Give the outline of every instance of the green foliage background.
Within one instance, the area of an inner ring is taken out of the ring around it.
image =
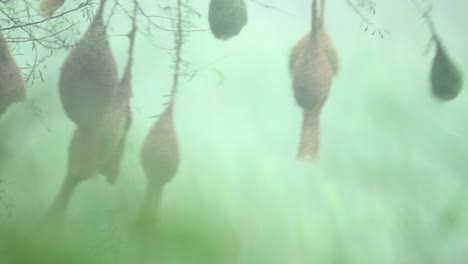
[[[381,39],[360,28],[361,20],[341,1],[327,1],[326,26],[334,40],[340,55],[341,69],[322,114],[320,163],[312,168],[295,160],[301,120],[300,110],[294,103],[287,66],[290,48],[309,29],[309,1],[275,0],[270,3],[295,15],[289,16],[248,2],[249,22],[240,35],[227,42],[217,40],[207,32],[192,33],[183,54],[194,69],[202,68],[192,80],[182,82],[175,112],[181,147],[182,162],[177,177],[165,188],[159,230],[147,232],[145,237],[135,237],[129,230],[143,197],[145,178],[138,159],[139,151],[147,131],[155,120],[152,116],[160,113],[171,83],[171,59],[166,50],[157,49],[142,37],[138,39],[135,58],[133,107],[134,117],[120,181],[114,186],[109,186],[101,176],[80,185],[73,196],[67,216],[66,243],[36,226],[39,218],[55,196],[66,170],[66,152],[73,125],[65,116],[58,97],[57,78],[65,52],[51,62],[45,74],[46,82],[28,88],[30,104],[13,106],[0,120],[0,263],[403,263],[465,263],[468,258],[468,210],[466,193],[468,165],[468,95],[463,91],[455,101],[442,104],[430,96],[429,76],[432,53],[424,57],[424,47],[430,37],[426,24],[417,21],[419,14],[408,1],[377,2],[376,22],[388,28],[391,36]],[[468,5],[461,0],[446,0],[434,6],[433,19],[447,49],[464,76],[468,76],[468,37],[465,26],[468,22],[464,11]],[[192,1],[203,16],[201,24],[208,29],[207,1]],[[112,38],[114,51],[127,50],[125,38]],[[172,42],[170,34],[161,34],[158,44],[169,48]],[[110,29],[121,33],[128,29],[117,19]],[[121,69],[126,61],[125,52],[115,52]]]

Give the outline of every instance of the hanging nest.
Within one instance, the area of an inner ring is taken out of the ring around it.
[[[127,64],[123,75],[116,89],[111,95],[108,109],[104,112],[103,121],[101,122],[102,134],[101,138],[104,143],[101,147],[104,152],[102,154],[105,158],[103,166],[100,171],[107,179],[109,183],[115,183],[117,180],[120,173],[120,166],[127,138],[129,128],[131,124],[131,118],[130,99],[132,95],[132,84],[133,52],[135,47],[136,25],[136,5],[133,16],[132,29],[128,36],[130,41],[129,46]]]
[[[60,227],[63,225],[66,208],[76,186],[81,182],[99,174],[104,175],[110,183],[115,183],[120,173],[120,165],[131,120],[130,104],[131,90],[131,74],[133,41],[129,52],[130,56],[123,76],[120,82],[118,81],[116,65],[105,30],[102,19],[102,12],[105,0],[101,0],[101,4],[93,22],[84,36],[77,45],[70,53],[63,66],[59,83],[62,103],[66,113],[77,125],[69,146],[67,176],[54,202],[49,209],[44,218],[46,222],[52,223]]]
[[[11,104],[23,101],[26,97],[26,93],[25,82],[23,78],[22,74],[10,52],[8,45],[4,37],[2,32],[0,30],[0,115],[6,112],[6,111]]]
[[[292,50],[289,59],[289,70],[292,77],[292,87],[296,103],[303,109],[303,121],[297,157],[299,159],[313,162],[317,159],[319,148],[319,123],[321,110],[328,98],[334,76],[338,75],[339,67],[339,60],[336,48],[330,36],[324,29],[324,9],[325,1],[321,1],[321,15],[318,14],[317,4],[317,0],[312,0],[311,21],[311,28],[309,32],[299,40]]]
[[[435,38],[437,48],[435,56],[433,60],[431,75],[431,87],[433,95],[437,98],[443,101],[449,101],[455,99],[461,91],[463,83],[462,76],[460,72],[456,66],[449,57],[441,43],[439,39]]]
[[[39,10],[42,16],[49,18],[50,17],[64,4],[65,0],[42,0],[39,6]]]
[[[117,84],[117,70],[113,55],[99,13],[97,18],[83,39],[74,50],[78,51],[71,55],[76,56],[81,54],[87,57],[89,65],[84,59],[74,64],[73,57],[68,61],[68,71],[75,67],[82,69],[80,75],[90,87],[82,85],[74,86],[65,85],[63,90],[64,106],[72,106],[70,116],[77,116],[76,122],[82,135],[81,140],[82,145],[76,148],[87,148],[87,156],[94,156],[94,161],[90,164],[80,164],[91,169],[89,177],[93,176],[99,173],[105,175],[109,183],[115,183],[120,173],[120,165],[128,132],[131,122],[130,100],[132,92],[131,83],[131,74],[133,59],[133,37],[129,51],[129,58],[122,79]],[[63,74],[62,84],[66,84],[67,77],[72,77],[71,73],[67,75]],[[80,108],[79,100],[82,100],[81,104],[92,109]],[[71,96],[75,93],[80,97],[74,100]],[[92,72],[89,68],[93,68],[97,72]],[[94,37],[95,41],[87,41]],[[80,67],[90,67],[85,70]],[[92,59],[90,55],[96,55]]]
[[[179,150],[177,137],[173,117],[173,107],[171,103],[152,128],[148,134],[142,149],[141,156],[142,164],[148,178],[149,185],[158,187],[167,183],[175,176],[179,162]]]
[[[130,107],[122,105],[120,108],[114,107],[108,112],[98,135],[100,139],[98,142],[98,156],[101,161],[98,167],[98,172],[105,176],[108,182],[112,184],[116,182],[120,173],[121,160],[123,155],[128,132],[131,122],[131,118]]]
[[[158,214],[160,201],[165,184],[172,180],[176,174],[179,162],[179,147],[173,117],[173,105],[171,101],[168,107],[163,113],[158,120],[150,130],[145,140],[141,153],[141,161],[148,181],[144,200],[137,218],[136,227],[138,231],[144,231],[153,226]]]
[[[111,49],[104,25],[102,15],[102,11],[105,0],[102,0],[100,7],[94,20],[85,34],[75,47],[71,51],[63,64],[59,81],[60,95],[63,107],[68,117],[81,128],[89,128],[97,126],[102,118],[103,113],[113,92],[118,84],[118,76],[117,67],[114,56]]]
[[[304,109],[317,110],[322,108],[328,96],[332,83],[332,78],[334,74],[334,70],[324,49],[321,40],[318,36],[314,36],[310,33],[308,33],[299,41],[293,49],[290,56],[290,69],[293,79],[293,90],[297,104]]]
[[[115,183],[117,180],[120,173],[120,166],[127,138],[129,128],[131,124],[131,112],[130,108],[131,86],[131,58],[124,75],[112,97],[109,103],[108,108],[105,112],[100,127],[101,147],[101,156],[104,157],[102,165],[99,172],[105,175],[109,183]]]
[[[120,173],[120,166],[126,141],[127,135],[131,120],[129,107],[123,106],[119,108],[109,108],[109,110],[104,116],[107,118],[99,126],[94,129],[82,129],[77,127],[70,146],[69,155],[69,176],[78,180],[85,180],[100,174],[104,175],[109,183],[115,183]]]
[[[245,4],[244,0],[211,0],[209,7],[209,22],[211,31],[214,36],[219,39],[226,40],[239,34],[248,21],[248,17],[247,8]]]

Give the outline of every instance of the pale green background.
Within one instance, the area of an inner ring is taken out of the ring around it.
[[[212,63],[189,82],[182,80],[176,104],[175,117],[180,140],[181,162],[177,176],[166,188],[162,210],[163,219],[170,211],[181,210],[184,216],[203,215],[211,218],[211,228],[236,233],[240,238],[239,263],[307,263],[306,257],[325,263],[465,263],[468,258],[468,211],[466,190],[468,173],[468,98],[465,90],[453,102],[439,103],[430,93],[429,74],[433,52],[424,57],[424,51],[431,34],[410,1],[377,1],[377,14],[372,18],[391,33],[383,39],[363,30],[360,18],[341,0],[329,0],[326,12],[326,26],[336,44],[340,59],[340,73],[336,78],[321,117],[321,147],[319,165],[310,167],[295,160],[301,121],[301,112],[294,102],[288,70],[288,55],[291,48],[309,28],[310,2],[305,0],[274,0],[265,2],[293,14],[288,15],[248,2],[249,22],[240,35],[226,42],[216,40],[207,32],[192,32],[183,49],[183,56],[196,69]],[[42,120],[24,104],[12,107],[0,120],[0,132],[2,136],[0,169],[7,190],[2,202],[13,204],[13,216],[20,222],[36,221],[51,202],[65,174],[68,142],[74,126],[61,109],[57,84],[60,66],[66,54],[62,53],[48,63],[45,82],[28,88],[29,97],[41,111]],[[71,202],[67,217],[68,229],[92,234],[114,223],[124,225],[122,219],[132,219],[142,199],[145,178],[139,162],[139,152],[145,135],[155,120],[151,116],[160,113],[172,80],[171,58],[166,51],[153,46],[143,37],[138,37],[136,46],[132,106],[134,116],[120,180],[115,186],[109,186],[101,176],[79,186]],[[467,3],[463,0],[436,1],[431,15],[451,57],[466,77],[468,73]],[[122,72],[126,58],[127,40],[121,37],[112,37],[112,44]],[[191,1],[204,17],[196,21],[201,28],[207,29],[208,1]],[[161,32],[152,39],[158,45],[169,48],[172,44],[171,33]],[[128,29],[123,20],[114,20],[111,29],[112,34],[124,34]],[[147,11],[155,7],[154,1],[145,1]],[[5,218],[7,213],[0,205],[0,217]]]

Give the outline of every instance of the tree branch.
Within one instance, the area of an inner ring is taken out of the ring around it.
[[[83,8],[90,5],[92,1],[88,0],[86,2],[82,3],[77,7],[54,16],[44,19],[37,21],[27,23],[23,24],[17,24],[14,26],[2,28],[0,28],[3,31],[16,29],[31,26],[37,25],[43,23],[47,21],[56,19],[64,16],[70,13],[74,12]],[[0,11],[11,20],[14,20],[4,11]]]
[[[170,103],[173,103],[178,87],[180,74],[181,60],[182,62],[181,56],[181,52],[183,43],[182,22],[183,24],[182,17],[182,0],[177,0],[177,30],[174,34],[175,44],[174,42],[175,50],[175,63],[174,68],[173,81],[171,91],[171,96]]]
[[[294,15],[290,13],[274,6],[265,4],[256,0],[251,0],[249,1],[265,8],[274,10],[281,13],[292,16]]]

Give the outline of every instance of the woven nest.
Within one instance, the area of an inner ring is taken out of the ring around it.
[[[167,183],[175,176],[179,162],[179,150],[177,137],[173,117],[173,108],[171,104],[160,117],[150,131],[145,141],[141,154],[142,164],[150,183],[159,186]]]
[[[431,75],[432,92],[435,97],[441,100],[446,101],[452,100],[458,96],[462,89],[462,76],[460,72],[448,56],[446,52],[440,42],[436,39],[437,45],[437,49],[436,54],[433,61]]]
[[[22,74],[17,65],[13,57],[10,52],[8,45],[1,31],[0,32],[0,115],[6,112],[9,106],[14,103],[23,101],[26,96],[26,92],[25,83]]]
[[[120,167],[126,141],[128,129],[131,121],[129,110],[124,114],[117,112],[117,109],[112,112],[108,112],[107,119],[93,130],[82,129],[77,126],[70,145],[69,156],[69,176],[76,179],[84,180],[99,174],[104,175],[109,183],[115,183],[120,173]]]
[[[125,79],[119,84],[118,88],[112,96],[107,108],[104,112],[103,118],[98,129],[100,140],[99,139],[101,152],[100,154],[103,158],[103,163],[99,172],[105,175],[109,183],[115,183],[117,180],[120,173],[120,168],[121,160],[123,155],[128,132],[131,122],[130,98],[131,94],[131,90],[130,83]]]
[[[239,34],[244,26],[247,24],[248,20],[247,8],[243,0],[211,0],[209,8],[209,20],[210,28],[212,33],[216,38],[226,40]]]
[[[84,36],[68,55],[63,65],[59,82],[61,100],[65,111],[69,118],[80,127],[93,127],[101,122],[102,116],[114,90],[118,84],[118,76],[117,67],[102,20],[102,16],[99,12],[95,19]]]
[[[71,146],[72,148],[83,149],[84,153],[75,156],[77,166],[79,171],[83,171],[79,177],[90,177],[99,173],[105,176],[109,183],[115,183],[120,173],[121,160],[123,155],[128,132],[131,122],[131,113],[130,106],[131,88],[130,67],[128,67],[126,73],[120,82],[107,92],[99,95],[104,97],[97,99],[101,100],[99,107],[92,119],[88,118],[84,121],[93,121],[84,126],[79,126],[81,137],[79,142]],[[83,161],[81,156],[93,157],[93,160]],[[97,100],[92,102],[96,104]]]
[[[309,32],[296,44],[291,53],[290,58],[290,69],[293,79],[293,90],[297,104],[304,109],[314,110],[319,111],[322,107],[328,97],[329,91],[332,84],[332,80],[335,71],[329,58],[323,44],[320,40],[315,38]]]

